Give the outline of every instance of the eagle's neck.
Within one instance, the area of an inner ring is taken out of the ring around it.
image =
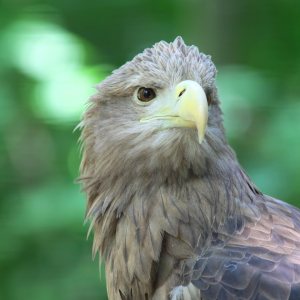
[[[111,120],[103,125],[93,136],[87,126],[83,131],[83,138],[85,142],[85,150],[81,166],[81,181],[84,185],[84,190],[87,195],[87,219],[93,217],[92,225],[95,224],[95,235],[94,253],[99,250],[105,258],[110,253],[113,241],[117,233],[117,228],[124,218],[128,219],[134,228],[148,228],[152,213],[161,216],[161,222],[165,224],[161,230],[169,233],[179,219],[183,222],[188,220],[186,216],[197,212],[197,208],[205,208],[203,216],[195,216],[196,220],[200,219],[206,221],[202,228],[211,228],[216,231],[226,217],[230,217],[235,213],[238,202],[252,202],[259,192],[247,175],[238,163],[234,152],[227,143],[222,126],[216,126],[207,131],[203,143],[199,145],[196,130],[184,129],[179,129],[159,131],[148,124],[143,124],[139,126],[132,126],[132,122],[116,125]],[[170,228],[164,220],[169,220],[173,224]],[[177,235],[176,230],[171,233]]]
[[[171,219],[175,216],[186,221],[194,206],[205,207],[201,218],[205,221],[205,227],[217,231],[219,226],[223,223],[225,219],[234,215],[240,202],[252,203],[260,192],[255,186],[236,160],[228,159],[227,163],[212,165],[211,161],[206,161],[209,166],[206,173],[195,174],[192,168],[185,176],[175,172],[166,178],[160,177],[157,171],[151,174],[143,173],[139,177],[125,176],[127,174],[114,176],[108,174],[100,180],[92,177],[83,179],[88,199],[87,212],[87,218],[94,217],[92,225],[98,223],[101,228],[101,236],[93,250],[102,249],[102,255],[107,255],[108,248],[104,242],[107,236],[112,237],[119,219],[126,215],[131,221],[135,229],[146,225],[154,210],[156,214],[164,213],[162,218]]]

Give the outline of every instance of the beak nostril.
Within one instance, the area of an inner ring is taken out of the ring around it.
[[[181,97],[182,95],[186,90],[187,89],[185,89],[181,91],[178,97]]]

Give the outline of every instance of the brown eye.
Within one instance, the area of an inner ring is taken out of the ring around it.
[[[154,89],[142,87],[138,90],[138,99],[143,102],[148,102],[155,98],[156,96],[155,92],[152,90]]]

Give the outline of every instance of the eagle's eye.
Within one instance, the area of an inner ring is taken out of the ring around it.
[[[143,102],[148,102],[155,98],[156,96],[156,95],[153,89],[149,88],[141,87],[138,91],[137,96],[138,94],[138,99]]]

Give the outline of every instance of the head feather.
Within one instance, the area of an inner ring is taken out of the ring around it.
[[[143,82],[147,81],[152,76],[160,85],[165,86],[175,85],[181,81],[187,79],[193,80],[197,82],[206,89],[213,89],[215,84],[215,79],[217,71],[212,61],[210,56],[199,52],[198,48],[194,46],[186,46],[182,38],[178,36],[173,43],[167,43],[163,41],[157,43],[151,48],[146,48],[143,52],[134,57],[132,61],[128,62],[113,72],[114,73],[96,86],[99,92],[107,95],[118,94],[126,95],[131,93],[133,89],[139,86]]]

